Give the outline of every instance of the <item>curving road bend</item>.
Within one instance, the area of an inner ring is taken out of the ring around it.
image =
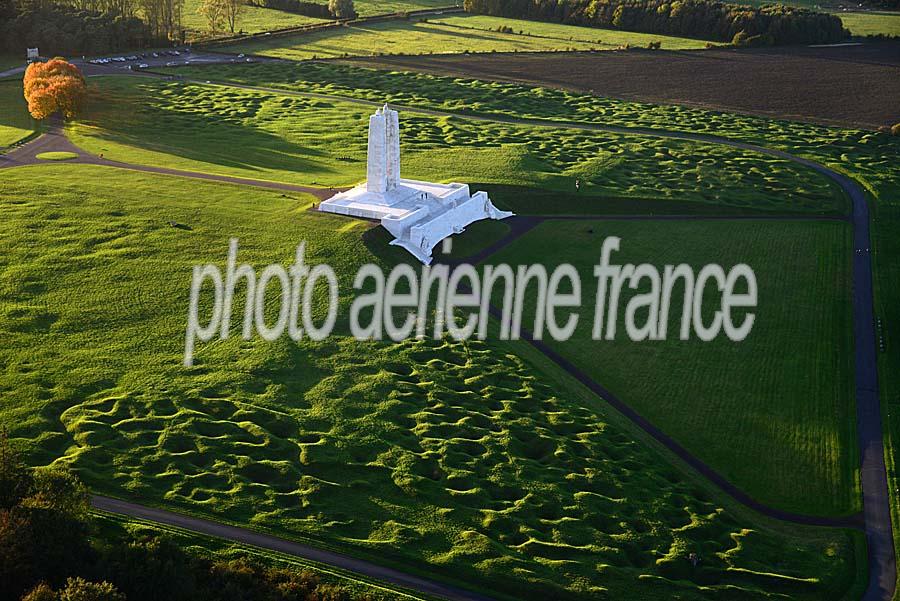
[[[398,110],[484,122],[497,122],[560,129],[573,129],[696,141],[752,151],[794,162],[817,171],[837,183],[851,200],[855,250],[853,261],[853,302],[855,349],[855,377],[860,473],[863,496],[863,520],[868,550],[869,578],[863,601],[889,601],[893,596],[897,575],[884,454],[881,415],[877,378],[872,269],[868,206],[863,189],[851,179],[823,165],[782,151],[710,135],[639,128],[475,115],[394,105]],[[364,574],[416,590],[453,599],[487,599],[460,590],[338,554],[320,550],[246,530],[103,497],[95,497],[94,501],[100,509],[174,525],[229,539],[283,551]],[[762,505],[734,487],[700,460],[689,453],[643,418],[560,356],[538,341],[529,341],[540,351],[610,403],[643,430],[673,450],[725,492],[742,503],[770,516],[797,523],[852,527],[856,525],[855,518],[818,518],[788,513]],[[79,154],[78,162],[186,177],[309,193],[321,198],[331,195],[332,190],[122,163],[87,155],[68,141],[57,127],[50,132],[0,157],[0,168],[32,164],[36,153],[51,150],[68,150]],[[322,98],[370,106],[381,106],[378,102],[348,98],[344,96],[290,91],[273,88],[226,83],[194,81],[200,84],[243,88],[275,94]],[[510,242],[509,236],[481,252],[478,259],[483,260]],[[510,236],[519,237],[531,228],[524,224],[513,228]],[[442,587],[443,592],[432,591],[435,586]]]

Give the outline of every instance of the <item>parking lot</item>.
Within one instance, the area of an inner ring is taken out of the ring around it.
[[[185,65],[246,62],[258,62],[272,59],[260,57],[248,57],[242,54],[238,55],[203,51],[197,51],[184,47],[172,49],[166,49],[148,50],[143,52],[73,60],[87,75],[110,74],[123,71],[135,71],[163,67],[172,67]]]

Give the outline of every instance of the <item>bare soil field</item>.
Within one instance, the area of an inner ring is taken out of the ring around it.
[[[568,89],[630,100],[682,104],[826,124],[872,128],[900,123],[900,41],[824,47],[787,47],[749,50],[717,49],[694,51],[657,51],[635,50],[607,52],[545,53],[498,53],[471,55],[384,56],[353,59],[354,63],[383,68],[423,71],[482,79],[510,81]]]

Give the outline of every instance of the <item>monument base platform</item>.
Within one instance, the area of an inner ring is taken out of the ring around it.
[[[498,210],[482,190],[471,195],[468,185],[459,183],[441,184],[400,178],[394,188],[382,193],[370,192],[364,183],[322,202],[319,206],[320,211],[368,219],[377,219],[396,238],[390,243],[403,247],[423,263],[430,264],[432,259],[432,249],[447,236],[460,233],[471,223],[484,219],[502,219],[512,216],[512,212]]]

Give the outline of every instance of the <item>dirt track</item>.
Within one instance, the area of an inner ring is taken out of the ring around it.
[[[586,53],[506,53],[465,55],[384,56],[348,60],[359,65],[423,71],[456,76],[519,82],[581,91],[628,100],[682,104],[819,123],[869,128],[900,123],[900,41],[823,48],[799,47],[747,50],[663,51],[621,51]]]

